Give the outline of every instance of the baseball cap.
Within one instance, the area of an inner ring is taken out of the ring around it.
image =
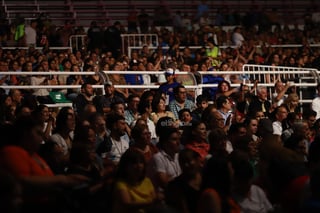
[[[175,73],[175,72],[172,68],[168,68],[165,72],[166,77],[167,76],[174,75]]]
[[[134,66],[138,66],[139,63],[138,62],[136,59],[132,59],[134,60],[131,60],[129,66],[130,64],[130,67]]]
[[[112,86],[114,84],[110,81],[106,81],[108,82],[105,82],[104,87]]]

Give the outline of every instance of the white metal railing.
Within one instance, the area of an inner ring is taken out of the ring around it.
[[[80,50],[84,47],[87,46],[87,35],[71,35],[69,38],[69,45],[71,49]]]
[[[125,53],[127,48],[127,54],[130,58],[132,50],[141,50],[144,44],[148,44],[148,46],[150,50],[154,50],[158,48],[159,44],[158,35],[156,34],[121,34],[122,42],[122,53]],[[72,35],[69,39],[69,48],[73,49],[78,50],[82,49],[87,43],[87,35]],[[282,44],[280,45],[270,45],[268,46],[273,47],[292,48],[305,46],[301,44]],[[237,48],[237,46],[231,45],[219,45],[219,49],[233,48]],[[189,46],[187,47],[193,50],[202,48],[204,46]],[[309,44],[310,47],[320,47],[320,44]],[[171,47],[166,46],[161,48],[163,49],[168,49]],[[187,46],[179,46],[179,49],[183,49]],[[256,48],[260,48],[263,46],[259,45],[256,45]],[[54,48],[49,48],[52,49]]]
[[[287,75],[296,75],[300,78],[295,82],[295,86],[302,88],[313,87],[315,89],[319,81],[319,71],[315,69],[283,67],[271,67],[274,69],[270,71],[271,66],[251,65],[245,64],[243,71],[214,71],[200,72],[201,75],[214,75],[214,76],[231,74],[234,75],[248,75],[249,77],[253,77],[257,75],[261,75],[263,76],[267,75],[274,74],[285,77]],[[0,76],[9,75],[93,75],[97,72],[60,72],[62,71],[54,72],[20,72],[8,71],[6,72],[0,72]],[[40,89],[44,88],[51,89],[59,89],[80,88],[82,85],[0,85],[1,88],[8,89],[14,88],[21,89]],[[205,88],[212,87],[216,88],[218,85],[217,83],[210,83],[206,84],[202,83],[198,84],[194,81],[193,85],[184,85],[189,90],[194,90],[196,96],[202,93],[202,89]],[[154,74],[159,75],[164,74],[164,71],[103,71],[106,75],[117,74]],[[159,85],[113,85],[117,88],[130,88],[151,89],[155,89],[159,87]],[[275,82],[262,82],[258,84],[261,86],[265,86],[271,90],[272,92]],[[312,100],[304,98],[302,93],[300,93],[300,103],[310,103]],[[184,72],[180,71],[175,73],[178,75],[190,75],[190,72]],[[104,93],[103,85],[93,85],[94,88],[100,88]],[[231,84],[232,87],[238,87],[241,85],[239,84]],[[244,82],[250,86],[254,86],[252,82]],[[259,68],[258,72],[253,70]]]
[[[301,44],[283,44],[281,45],[270,45],[268,46],[273,47],[292,48],[305,46]],[[142,46],[140,45],[128,45],[127,50],[128,48],[128,55],[130,56],[132,51],[134,50],[138,50],[138,51],[142,49]],[[180,51],[181,50],[187,47],[192,50],[195,50],[203,48],[204,46],[183,46],[179,46]],[[233,45],[219,45],[219,49],[234,48],[238,48],[237,46]],[[155,50],[159,48],[158,42],[157,45],[149,46],[148,45],[149,50]],[[320,47],[320,44],[309,44],[310,47]],[[164,50],[167,50],[171,47],[167,46],[164,46],[160,48]],[[257,48],[261,48],[263,46],[259,45],[254,46]],[[206,47],[204,48],[208,48],[208,46],[205,46]]]
[[[3,46],[0,48],[10,50],[23,49],[27,50],[31,47],[15,47],[7,46]],[[68,46],[64,46],[66,47],[51,47],[48,49],[53,50],[68,50],[72,51],[72,48]],[[44,47],[34,47],[35,49],[40,51],[44,49]]]
[[[122,53],[125,53],[126,47],[128,50],[127,49],[127,54],[130,58],[131,56],[131,46],[140,46],[140,50],[144,44],[145,45],[151,46],[150,45],[154,46],[158,46],[159,43],[157,34],[121,34],[122,44]]]
[[[313,68],[288,67],[282,66],[269,66],[263,65],[245,64],[243,67],[243,75],[245,76],[247,75],[249,79],[257,79],[261,82],[270,83],[269,90],[270,98],[272,94],[272,83],[274,86],[275,80],[285,80],[294,82],[295,85],[301,87],[299,91],[300,103],[309,103],[313,100],[308,100],[304,99],[303,94],[303,88],[312,87],[316,87],[320,79],[318,70]]]

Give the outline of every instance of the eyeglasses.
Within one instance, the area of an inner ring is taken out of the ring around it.
[[[151,135],[151,132],[144,132],[141,134],[146,135]]]
[[[214,120],[220,121],[224,121],[226,119],[220,118]]]
[[[279,111],[279,113],[289,113],[286,111]]]

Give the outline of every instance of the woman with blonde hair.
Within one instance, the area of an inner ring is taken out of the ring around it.
[[[300,112],[299,101],[299,97],[297,93],[290,93],[286,99],[284,101],[282,105],[283,105],[287,108],[288,112],[288,113],[293,112],[298,113]]]

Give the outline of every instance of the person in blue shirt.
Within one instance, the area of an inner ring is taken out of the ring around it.
[[[173,99],[174,101],[175,96],[173,90],[174,92],[174,88],[180,85],[182,85],[176,81],[175,72],[172,68],[168,68],[166,72],[165,71],[166,82],[161,84],[159,87],[159,91],[165,94],[166,96],[167,106]]]
[[[125,74],[124,76],[127,84],[130,85],[143,85],[144,83],[143,79],[142,74]],[[131,71],[139,71],[138,67],[139,63],[138,60],[134,59],[130,62],[129,66]],[[142,89],[136,89],[130,88],[129,91],[132,95],[133,94],[141,96],[144,90]]]

